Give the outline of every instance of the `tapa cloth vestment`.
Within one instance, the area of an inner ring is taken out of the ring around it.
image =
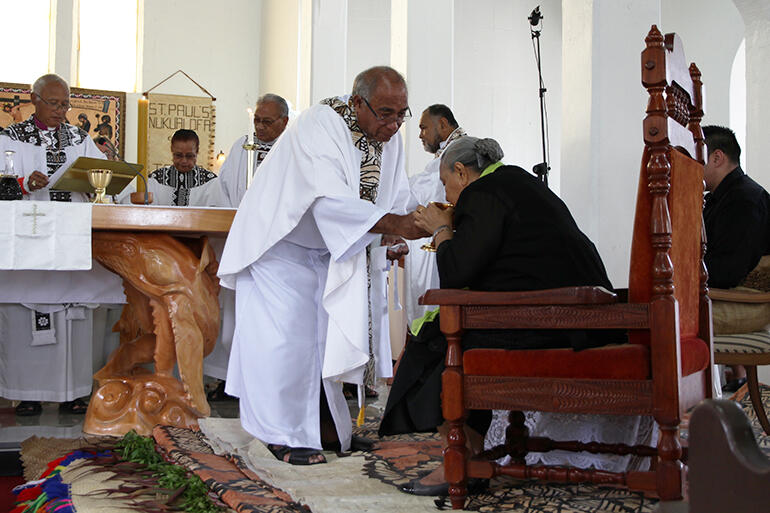
[[[321,380],[343,450],[349,448],[352,426],[349,410],[342,394],[341,381],[362,384],[363,370],[369,360],[369,333],[371,329],[379,377],[389,377],[392,371],[387,317],[385,248],[379,246],[380,236],[368,231],[387,213],[406,214],[410,199],[402,142],[399,134],[383,145],[378,191],[375,203],[360,199],[359,190],[362,151],[354,146],[349,128],[343,118],[327,105],[315,105],[304,112],[283,134],[266,157],[237,211],[219,268],[222,286],[236,289],[236,327],[228,370],[226,392],[239,397],[243,428],[266,443],[321,449],[318,414]],[[369,308],[366,249],[371,243],[371,327]]]

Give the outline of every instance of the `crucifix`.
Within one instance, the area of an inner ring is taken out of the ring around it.
[[[36,236],[37,222],[37,218],[40,216],[47,216],[45,214],[38,212],[38,208],[36,203],[33,203],[32,207],[33,209],[31,213],[23,213],[22,216],[29,216],[33,217],[32,226],[32,234]]]

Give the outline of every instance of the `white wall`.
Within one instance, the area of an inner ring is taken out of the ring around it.
[[[570,0],[563,4],[564,62],[562,152],[561,195],[571,210],[578,224],[595,244],[604,262],[612,284],[617,287],[627,287],[630,245],[637,185],[643,145],[642,128],[647,96],[641,84],[640,55],[645,46],[644,39],[652,24],[659,24],[660,2],[636,0]]]
[[[744,36],[744,24],[739,12],[732,1],[720,0],[662,0],[661,5],[661,32],[676,32],[682,39],[688,62],[695,62],[702,73],[706,94],[704,124],[729,125],[729,106],[730,71],[738,48]]]
[[[386,0],[353,0],[348,3],[348,21],[347,59],[345,83],[346,87],[345,92],[350,92],[355,76],[362,71],[373,66],[384,65],[390,65],[391,49],[390,35],[391,31],[391,2]]]
[[[143,63],[141,73],[140,91],[145,91],[178,69],[182,69],[209,91],[214,96],[217,116],[215,147],[215,154],[221,150],[228,151],[234,140],[250,129],[246,109],[253,106],[259,93],[261,0],[227,0],[227,7],[215,8],[209,0],[145,0],[144,8]],[[205,94],[184,77],[178,75],[158,88],[154,92],[200,96]]]
[[[543,77],[546,88],[546,103],[550,121],[551,165],[550,187],[558,193],[561,170],[561,85],[562,9],[560,1],[551,0],[534,3],[526,0],[505,1],[495,0],[455,0],[454,59],[454,111],[458,121],[472,136],[496,138],[505,152],[504,162],[518,165],[531,172],[533,165],[542,161],[539,104],[539,86],[528,17],[532,9],[539,3],[544,17],[541,38]]]

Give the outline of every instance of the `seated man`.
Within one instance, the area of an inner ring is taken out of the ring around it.
[[[708,282],[711,287],[727,289],[741,285],[749,274],[758,264],[762,256],[770,254],[770,197],[767,192],[744,172],[740,166],[741,149],[732,130],[718,126],[703,126],[707,151],[707,161],[703,172],[707,193],[703,213],[707,239],[705,262],[709,274]],[[736,367],[724,390],[733,392],[745,382],[745,370],[741,367]],[[721,320],[721,304],[714,303],[714,334],[724,333]]]
[[[447,200],[455,205],[454,209],[443,210],[437,206],[418,207],[416,217],[418,226],[433,234],[440,282],[443,288],[466,288],[490,291],[536,290],[572,286],[611,286],[601,259],[593,244],[579,229],[566,206],[556,195],[529,173],[517,166],[504,166],[500,161],[504,153],[495,140],[463,136],[451,144],[441,157],[440,178],[445,187]],[[440,331],[437,315],[428,315],[434,319],[425,322],[407,346],[397,371],[379,431],[379,435],[438,430],[447,438],[441,410],[441,374],[444,368],[446,341]],[[546,331],[499,330],[494,332],[467,332],[462,340],[464,348],[493,347],[509,349],[545,349],[571,347],[576,350],[622,341],[622,335],[612,332],[589,333],[583,330]],[[432,474],[404,485],[401,491],[422,495],[446,495],[448,488],[441,467]],[[491,420],[491,411],[471,411],[466,426],[471,452],[479,452]]]
[[[171,145],[172,165],[159,168],[149,174],[147,186],[147,190],[153,195],[152,203],[156,205],[197,206],[217,205],[220,196],[218,184],[216,183],[217,175],[210,171],[197,165],[197,159],[199,148],[199,138],[193,130],[181,129],[175,132],[171,139]],[[124,203],[129,202],[130,193],[125,189],[119,196],[119,202]]]

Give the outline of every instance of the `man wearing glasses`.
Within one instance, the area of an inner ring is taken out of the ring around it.
[[[40,401],[60,402],[59,410],[64,413],[83,414],[86,410],[86,404],[79,397],[90,395],[92,383],[92,310],[78,305],[39,303],[22,299],[31,297],[29,291],[38,291],[43,281],[45,297],[70,298],[65,292],[57,296],[61,290],[74,288],[68,273],[41,271],[7,271],[2,277],[4,295],[0,300],[0,333],[6,334],[0,341],[0,396],[21,401],[15,409],[18,416],[39,415],[42,409]],[[37,78],[32,87],[31,103],[35,106],[35,113],[25,121],[13,124],[0,133],[0,152],[12,150],[15,171],[18,175],[25,199],[36,201],[89,201],[84,193],[49,190],[51,186],[79,156],[103,159],[103,154],[84,130],[67,122],[66,116],[70,108],[70,92],[67,82],[53,73]],[[88,277],[80,276],[79,291],[88,288]],[[12,299],[22,300],[25,305],[6,302]],[[99,268],[102,277],[112,274]],[[43,338],[46,330],[50,336]],[[119,287],[119,279],[113,283]]]
[[[89,201],[85,193],[49,190],[49,185],[55,184],[60,175],[80,156],[104,159],[103,155],[86,132],[80,128],[67,123],[66,116],[71,107],[69,86],[62,78],[54,74],[47,74],[37,79],[32,86],[31,102],[35,107],[35,111],[31,117],[25,121],[8,126],[0,135],[0,150],[14,150],[14,164],[26,199],[38,201]]]
[[[406,244],[392,244],[396,236],[412,239],[428,235],[414,224],[409,186],[404,167],[404,148],[398,130],[409,114],[406,82],[398,72],[388,67],[373,67],[356,76],[351,95],[329,98],[303,112],[279,139],[241,202],[228,237],[218,272],[223,286],[236,290],[235,334],[228,368],[226,392],[239,398],[241,422],[244,429],[264,442],[277,459],[295,464],[325,463],[321,448],[343,450],[361,448],[352,439],[352,422],[342,388],[342,382],[358,384],[360,402],[364,383],[372,374],[383,378],[392,375],[385,286],[387,260],[401,257]]]
[[[268,93],[258,99],[254,116],[254,157],[252,173],[252,177],[286,127],[288,122],[289,110],[288,103],[279,95]],[[222,207],[237,208],[247,189],[247,172],[248,162],[247,151],[244,146],[252,143],[250,136],[243,136],[234,143],[219,173],[220,178],[219,182],[222,189]]]

